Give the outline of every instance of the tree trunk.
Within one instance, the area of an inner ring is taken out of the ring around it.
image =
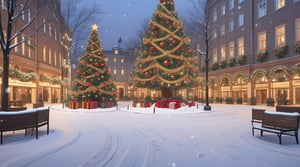
[[[4,111],[8,111],[9,106],[8,105],[8,100],[9,102],[8,95],[9,91],[8,87],[9,79],[9,54],[7,50],[5,50],[3,57],[4,62],[3,63],[3,68],[2,85],[2,110]]]

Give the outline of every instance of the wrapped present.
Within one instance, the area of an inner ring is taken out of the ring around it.
[[[78,109],[79,107],[79,103],[77,102],[69,102],[69,108],[72,109]]]
[[[92,102],[88,101],[84,101],[83,103],[82,101],[82,108],[85,109],[90,109],[90,103]]]
[[[136,107],[136,103],[134,103],[133,102],[132,107]]]
[[[146,107],[151,107],[151,103],[146,103]]]
[[[91,109],[95,109],[98,108],[98,102],[97,101],[93,101],[88,104],[90,104],[89,108]]]
[[[144,103],[141,103],[140,106],[143,107],[144,107]]]
[[[101,108],[107,108],[107,103],[105,102],[101,102]]]

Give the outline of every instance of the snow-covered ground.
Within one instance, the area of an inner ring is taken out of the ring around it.
[[[213,112],[192,111],[186,109],[173,111],[169,110],[152,112],[154,110],[136,109],[127,109],[127,103],[119,103],[118,107],[108,112],[97,110],[90,111],[61,109],[61,105],[52,106],[50,116],[50,133],[47,137],[45,127],[40,128],[39,134],[40,138],[36,141],[35,136],[24,136],[24,130],[13,132],[4,132],[4,144],[0,146],[0,166],[28,166],[41,167],[45,166],[84,167],[104,166],[111,167],[183,167],[216,166],[251,167],[256,166],[263,167],[300,166],[300,145],[296,144],[294,137],[286,136],[282,138],[283,144],[279,146],[277,135],[265,133],[264,137],[260,137],[258,131],[252,136],[250,123],[252,106],[244,105],[212,105]],[[261,106],[260,108],[275,109]]]

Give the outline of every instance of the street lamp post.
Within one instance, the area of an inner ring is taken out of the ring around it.
[[[205,97],[206,105],[205,103],[204,109],[205,111],[209,111],[211,110],[211,106],[209,104],[208,89],[208,65],[209,61],[208,54],[209,53],[205,52],[200,51],[199,46],[198,45],[197,51],[201,56],[204,55],[205,55]]]
[[[62,104],[62,108],[64,108],[64,95],[65,91],[64,90],[64,79],[65,71],[68,66],[66,59],[63,59],[62,66],[62,75],[61,79],[62,77],[61,86],[61,90],[62,88],[61,94]]]

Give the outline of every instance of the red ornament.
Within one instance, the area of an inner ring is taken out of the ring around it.
[[[183,45],[181,48],[182,51],[185,51],[185,47]]]
[[[155,48],[153,46],[149,49],[153,52],[155,51]]]
[[[174,75],[175,76],[179,75],[175,72]]]
[[[76,82],[72,85],[77,86],[77,82]]]
[[[110,75],[110,72],[107,72],[107,75]]]
[[[88,63],[89,62],[84,62],[84,65],[87,65]]]
[[[181,61],[178,61],[179,66],[181,63]]]
[[[83,71],[82,75],[86,75],[85,71],[84,73]]]
[[[105,68],[105,71],[108,71],[108,68]]]
[[[104,85],[107,85],[107,82],[105,80]]]
[[[149,35],[149,31],[148,30],[146,34]]]
[[[96,72],[95,75],[98,76],[101,74],[98,72]]]
[[[165,2],[163,1],[165,0],[160,0],[161,3]]]
[[[155,25],[154,27],[153,25],[152,30],[155,31],[156,29]]]
[[[134,76],[132,75],[134,74],[130,73],[130,77]]]
[[[149,72],[146,72],[145,75],[147,77],[149,77]]]
[[[104,77],[102,74],[101,78],[103,79]]]
[[[175,40],[173,40],[172,43],[173,45],[177,45],[177,41]]]
[[[78,70],[75,72],[78,74],[80,74],[80,71]]]
[[[165,47],[165,42],[161,42],[160,45],[160,47],[163,47],[161,48]]]
[[[105,64],[101,64],[102,68],[104,65]]]
[[[190,48],[188,51],[189,54],[192,54],[193,52],[192,48],[191,50]]]
[[[100,65],[97,63],[97,62],[93,65],[97,67]]]
[[[166,60],[163,62],[165,66],[169,66],[170,64],[169,60]]]
[[[84,89],[83,88],[83,86],[80,86],[80,90]]]
[[[144,51],[144,55],[147,56],[148,56],[149,52],[148,51]]]
[[[165,23],[169,26],[170,26],[170,22],[168,21]]]
[[[88,83],[87,86],[90,87],[93,85],[90,83]]]

